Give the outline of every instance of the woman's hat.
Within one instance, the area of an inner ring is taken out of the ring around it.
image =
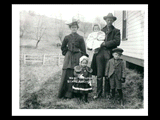
[[[115,52],[116,52],[120,54],[122,54],[122,53],[124,50],[120,48],[114,48],[116,49],[112,49],[113,54]]]
[[[108,18],[113,18],[114,21],[118,18],[114,16],[113,15],[112,13],[108,13],[108,15],[103,17],[104,21],[105,20]]]
[[[73,25],[78,25],[80,21],[78,19],[72,18],[72,20],[65,23],[70,26]]]

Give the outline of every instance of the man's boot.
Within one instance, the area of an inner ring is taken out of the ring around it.
[[[106,76],[105,78],[104,91],[104,97],[108,99],[110,99],[111,95],[110,97],[110,85],[109,80]]]
[[[103,84],[103,77],[101,78],[97,78],[97,92],[96,96],[93,97],[93,99],[96,99],[102,96]]]

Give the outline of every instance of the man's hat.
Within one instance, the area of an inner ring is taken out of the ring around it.
[[[104,21],[105,20],[108,18],[113,18],[114,21],[118,18],[114,16],[113,15],[112,13],[108,13],[108,15],[103,17]]]
[[[116,49],[112,49],[113,54],[115,52],[117,52],[118,54],[122,54],[122,53],[124,50],[120,48],[114,48]]]

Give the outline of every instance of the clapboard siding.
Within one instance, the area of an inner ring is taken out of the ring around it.
[[[134,42],[136,41],[126,42],[122,42],[123,47],[124,46],[128,46],[127,47],[129,46],[129,48],[131,43],[133,47],[135,46],[139,46],[143,47],[144,43],[143,45],[144,41],[143,40],[142,41]]]
[[[118,29],[120,29],[121,38],[122,40],[122,11],[115,11],[114,14],[117,18],[118,19],[114,22],[114,26]]]
[[[129,56],[141,59],[145,59],[143,58],[144,56],[144,32],[143,34],[144,30],[144,12],[140,11],[133,11],[129,10],[128,12],[127,10],[127,40],[125,41],[121,41],[121,43],[119,47],[120,47],[124,49],[124,53],[122,54]],[[122,16],[123,11],[115,11],[114,14],[117,18],[117,22],[116,20],[114,26],[119,29],[122,31],[123,27],[122,28],[123,22]],[[122,32],[121,33],[122,35]]]

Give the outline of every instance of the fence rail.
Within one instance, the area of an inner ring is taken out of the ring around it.
[[[43,65],[62,65],[63,64],[64,56],[63,56],[60,54],[36,54],[38,55],[32,54],[20,54],[20,59],[21,63],[26,64],[30,64],[39,63]]]

